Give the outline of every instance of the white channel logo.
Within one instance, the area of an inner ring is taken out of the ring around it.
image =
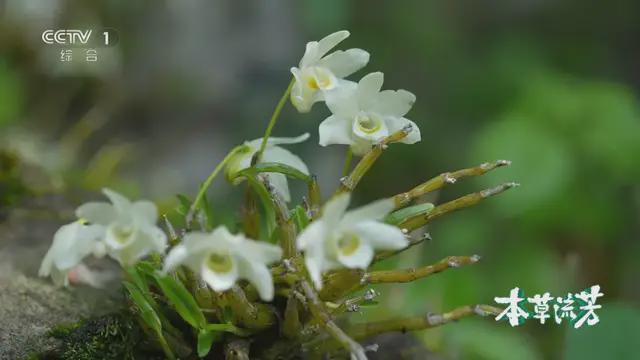
[[[44,43],[49,44],[59,44],[63,45],[80,43],[81,44],[87,44],[91,36],[92,30],[45,30],[42,34],[42,39]]]

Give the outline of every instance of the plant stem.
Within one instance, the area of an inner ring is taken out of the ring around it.
[[[345,163],[344,163],[342,175],[343,177],[348,175],[351,168],[351,164],[353,157],[353,152],[351,148],[352,147],[348,147],[345,160]]]
[[[287,100],[290,95],[295,79],[292,79],[289,84],[279,101],[275,108],[268,125],[266,129],[259,149],[255,156],[256,156],[256,163],[260,162],[263,153],[266,147],[269,136],[270,137],[271,133]]]
[[[198,207],[200,202],[205,195],[207,190],[215,178],[233,156],[240,150],[244,149],[243,144],[232,149],[215,168],[202,185],[196,197],[192,203],[188,213],[186,217],[187,228],[189,228],[193,219],[195,212]]]
[[[312,315],[319,324],[337,341],[342,345],[345,350],[349,351],[353,359],[360,360],[366,360],[367,358],[364,350],[362,346],[351,338],[339,327],[334,323],[317,294],[306,280],[302,280],[300,285],[305,295],[308,300],[307,304]]]
[[[456,268],[461,266],[475,263],[479,261],[480,257],[476,255],[471,256],[450,256],[445,258],[434,264],[422,267],[399,270],[389,270],[375,271],[365,274],[362,283],[363,286],[367,284],[392,283],[398,283],[411,282],[440,272],[450,268]]]
[[[292,292],[288,298],[287,301],[284,314],[284,318],[282,326],[283,333],[287,338],[292,339],[297,339],[300,335],[301,324],[299,316],[299,303],[295,296]]]
[[[489,163],[484,163],[474,167],[459,170],[452,172],[445,172],[415,187],[407,192],[401,193],[394,196],[396,209],[408,205],[412,200],[432,191],[439,189],[448,184],[453,184],[459,179],[471,176],[480,176],[496,168],[509,165],[512,163],[507,160],[499,160]]]
[[[401,332],[414,331],[432,328],[473,315],[485,316],[494,315],[498,315],[502,310],[493,306],[485,305],[467,305],[442,314],[428,314],[424,316],[419,316],[401,319],[396,319],[353,325],[348,332],[355,340],[361,340],[384,333],[397,331]]]
[[[286,203],[279,193],[271,189],[270,194],[271,198],[273,201],[275,213],[276,223],[277,224],[276,231],[279,231],[280,245],[283,251],[283,258],[287,259],[293,257],[296,253],[295,241],[297,236],[296,227],[291,217]]]
[[[415,239],[411,238],[408,244],[405,248],[398,250],[392,250],[384,251],[377,253],[374,258],[373,263],[375,263],[396,255],[409,249],[412,247],[422,243],[426,240],[431,240],[430,233],[426,233],[419,238]]]
[[[435,207],[432,211],[425,215],[409,218],[397,225],[399,227],[408,231],[414,230],[425,225],[433,219],[447,213],[475,205],[487,198],[501,193],[511,188],[518,186],[519,184],[511,182],[470,194],[466,195]]]
[[[353,191],[363,177],[373,165],[385,149],[387,148],[388,144],[402,140],[407,136],[411,130],[410,126],[398,131],[386,137],[379,143],[374,146],[370,151],[366,153],[351,172],[350,175],[345,178],[341,179],[341,185],[334,194],[334,196],[341,193]]]
[[[260,213],[258,209],[258,205],[255,193],[250,185],[247,185],[245,191],[245,198],[244,205],[242,209],[243,220],[242,222],[245,235],[250,238],[257,239],[260,235]]]
[[[314,175],[311,182],[309,182],[308,187],[308,207],[309,217],[313,219],[317,218],[320,214],[321,200],[321,194],[319,185],[316,176]]]

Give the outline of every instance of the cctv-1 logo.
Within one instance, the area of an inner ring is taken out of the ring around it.
[[[75,44],[87,44],[92,34],[92,30],[45,30],[42,34],[42,39],[44,43],[49,44],[58,44],[62,45]]]

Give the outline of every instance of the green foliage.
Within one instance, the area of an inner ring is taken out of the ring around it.
[[[509,360],[514,359],[531,360],[542,359],[542,357],[535,348],[526,334],[527,333],[515,331],[509,327],[502,327],[495,324],[479,321],[471,320],[467,322],[458,324],[453,328],[443,328],[451,343],[447,345],[453,349],[463,349],[463,358],[468,359],[478,359]]]
[[[264,163],[259,163],[253,166],[255,173],[278,173],[283,174],[291,178],[303,181],[307,183],[311,183],[312,179],[309,175],[305,174],[299,170],[285,164],[278,163],[262,162]]]
[[[205,329],[201,329],[198,333],[197,348],[197,352],[199,357],[205,357],[210,351],[214,341],[216,337],[219,333],[212,331],[208,331]]]
[[[570,327],[566,328],[566,339],[563,358],[569,360],[594,359],[630,359],[637,358],[637,342],[640,331],[640,311],[637,307],[616,303],[607,303],[597,312],[601,322],[598,326],[582,328],[577,330]]]
[[[17,121],[20,117],[23,105],[25,101],[24,97],[25,95],[23,82],[18,72],[11,68],[5,59],[0,58],[0,128]]]
[[[201,310],[193,296],[185,287],[181,282],[169,276],[162,276],[158,275],[155,278],[163,293],[174,307],[175,309],[182,318],[193,327],[197,329],[203,329],[206,325],[206,320]]]
[[[0,150],[0,218],[2,217],[2,213],[11,206],[16,205],[19,201],[30,193],[26,185],[23,183],[20,172],[20,163],[18,157],[12,153],[6,152]]]
[[[305,210],[302,206],[296,206],[292,211],[292,216],[298,229],[298,231],[301,231],[307,227],[310,222],[310,220]]]
[[[263,183],[263,182],[258,179],[251,168],[242,172],[242,176],[245,176],[251,188],[258,196],[261,202],[266,220],[264,221],[266,233],[265,238],[270,240],[276,226],[276,218],[274,205],[269,192]]]
[[[128,291],[130,296],[132,300],[135,304],[140,313],[141,317],[144,321],[158,336],[158,337],[162,337],[162,325],[159,317],[150,302],[142,292],[137,286],[131,283],[125,281],[123,284]]]

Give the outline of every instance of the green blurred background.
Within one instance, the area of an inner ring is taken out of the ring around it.
[[[513,166],[450,186],[428,200],[440,202],[505,181],[517,181],[523,186],[428,226],[434,241],[417,247],[385,266],[408,267],[434,262],[448,255],[482,254],[483,262],[410,284],[379,287],[384,305],[356,317],[378,318],[443,311],[464,304],[491,303],[517,285],[528,295],[549,291],[558,297],[599,283],[605,295],[598,326],[576,330],[567,325],[527,323],[518,329],[489,319],[470,319],[416,335],[443,358],[510,359],[564,358],[569,359],[635,358],[640,331],[640,241],[640,160],[640,1],[589,1],[497,0],[485,1],[342,1],[338,0],[286,1],[152,1],[0,0],[0,145],[2,152],[0,207],[6,212],[20,206],[19,193],[112,187],[134,196],[149,196],[170,208],[175,193],[191,194],[232,145],[261,136],[270,114],[304,50],[305,43],[344,28],[353,34],[342,47],[361,47],[372,54],[369,66],[354,77],[376,70],[385,72],[385,88],[406,88],[419,98],[409,116],[422,128],[422,142],[413,146],[393,145],[363,182],[355,195],[358,203],[393,195],[438,174],[496,159],[512,159]],[[339,181],[344,151],[343,147],[318,148],[316,126],[328,113],[319,105],[308,115],[296,114],[289,105],[273,134],[290,137],[309,130],[312,141],[291,148],[305,159],[328,195]],[[64,68],[59,62],[58,49],[41,43],[40,33],[47,28],[116,28],[121,41],[91,68]],[[236,215],[239,208],[229,206],[242,192],[220,181],[212,192],[220,217]]]

